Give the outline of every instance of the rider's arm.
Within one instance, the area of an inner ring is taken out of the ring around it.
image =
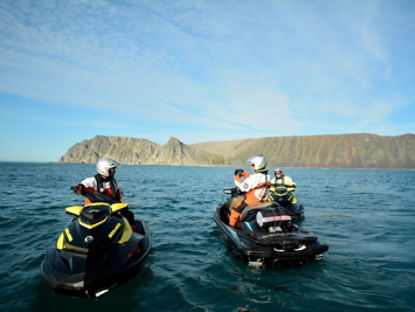
[[[247,171],[243,171],[241,174],[245,179],[249,177],[250,177],[250,173],[246,172]]]
[[[243,182],[240,176],[236,175],[235,174],[234,181],[236,186],[243,192],[248,192],[252,187],[251,185],[252,181],[251,181],[249,173],[247,174],[249,175]]]
[[[116,192],[116,199],[118,202],[122,202],[122,197],[123,193],[121,189],[121,185],[114,179],[114,180],[116,187],[117,191]]]
[[[95,177],[89,177],[80,182],[80,184],[84,185],[86,191],[90,191],[92,192],[97,191],[97,183]]]
[[[289,177],[286,176],[285,179],[285,186],[286,186],[288,191],[291,192],[293,192],[294,191],[296,187],[296,183]]]
[[[122,201],[122,192],[119,190],[117,190],[116,195],[116,200],[121,203]]]

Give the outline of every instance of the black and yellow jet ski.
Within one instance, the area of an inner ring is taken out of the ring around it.
[[[279,267],[286,265],[299,264],[306,263],[321,259],[324,252],[328,251],[328,245],[319,242],[317,237],[294,223],[292,216],[285,208],[274,202],[260,202],[246,207],[242,212],[241,219],[236,228],[230,227],[229,222],[230,210],[243,196],[237,188],[224,190],[225,193],[231,195],[226,202],[218,206],[214,215],[214,220],[224,236],[230,248],[235,254],[238,257],[245,261],[250,266],[266,268]]]
[[[151,248],[151,241],[149,228],[146,222],[135,220],[136,233],[132,229],[126,218],[122,216],[122,210],[128,207],[127,203],[111,203],[104,202],[107,196],[100,194],[91,193],[94,202],[88,205],[67,207],[65,212],[75,217],[67,225],[59,237],[55,246],[48,249],[41,265],[41,274],[44,280],[57,292],[80,297],[97,297],[107,292],[135,275],[148,255]]]

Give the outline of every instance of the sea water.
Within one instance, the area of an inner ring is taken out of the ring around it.
[[[55,293],[41,280],[40,267],[46,249],[54,245],[58,236],[71,217],[63,212],[65,207],[82,203],[83,198],[72,193],[69,188],[84,178],[95,174],[95,165],[16,163],[0,163],[0,188],[3,195],[0,210],[0,311],[254,311],[415,311],[415,170],[296,169],[286,168],[285,172],[297,182],[296,196],[305,205],[305,219],[302,226],[313,233],[330,246],[322,260],[311,264],[276,270],[252,268],[243,263],[227,250],[223,237],[212,219],[217,205],[227,200],[223,189],[233,186],[233,173],[235,168],[193,167],[120,166],[116,176],[124,192],[123,197],[137,217],[148,221],[152,235],[153,247],[141,270],[133,279],[99,298],[89,299],[73,298]]]

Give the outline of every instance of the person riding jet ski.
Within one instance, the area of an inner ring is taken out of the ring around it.
[[[269,201],[277,203],[283,207],[296,214],[300,219],[304,213],[303,205],[299,204],[297,199],[293,192],[295,191],[296,187],[296,183],[290,177],[285,175],[283,171],[279,166],[274,171],[274,177],[271,181],[270,194]]]
[[[121,187],[117,182],[115,178],[116,168],[120,166],[118,162],[110,158],[103,157],[99,159],[96,165],[97,170],[97,174],[95,176],[86,178],[74,187],[74,193],[81,194],[83,190],[94,192],[101,193],[113,198],[118,202],[122,202],[121,196],[122,194]],[[90,200],[87,198],[85,198],[85,204],[89,204]]]
[[[240,191],[245,192],[244,196],[236,203],[234,207],[231,207],[231,213],[229,217],[229,225],[232,227],[238,227],[238,222],[243,211],[247,206],[257,202],[264,202],[268,201],[269,195],[270,177],[266,168],[267,164],[267,160],[265,156],[260,154],[250,157],[246,162],[251,166],[253,173],[252,175],[246,172],[242,169],[235,170],[234,182]],[[243,176],[244,180],[241,180]]]
[[[117,202],[122,203],[122,195],[121,186],[117,182],[115,178],[116,168],[120,166],[118,162],[113,159],[105,157],[101,157],[98,161],[96,165],[97,173],[95,176],[86,178],[74,187],[73,188],[74,192],[82,196],[84,191],[99,193],[109,196]],[[133,229],[134,232],[135,230],[134,214],[127,208],[119,212],[122,216],[126,217]],[[86,197],[85,200],[85,205],[91,204],[91,200]]]

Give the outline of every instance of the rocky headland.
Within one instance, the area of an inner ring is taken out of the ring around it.
[[[255,154],[262,153],[266,155],[270,166],[324,168],[382,168],[415,169],[415,134],[409,134],[394,136],[380,136],[372,134],[341,134],[339,135],[292,136],[258,138],[224,141],[207,142],[187,145],[176,138],[170,138],[166,144],[160,145],[146,139],[140,138],[105,136],[96,136],[89,140],[85,140],[72,146],[59,160],[60,163],[95,163],[99,158],[104,156],[113,158],[123,164],[142,165],[231,166],[244,166],[246,159]]]

